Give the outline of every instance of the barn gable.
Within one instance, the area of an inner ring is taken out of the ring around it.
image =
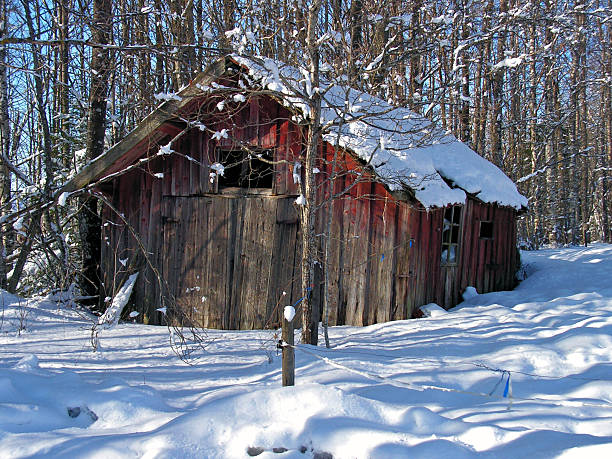
[[[411,189],[418,201],[427,209],[465,202],[467,193],[483,202],[522,210],[527,207],[527,199],[519,194],[513,182],[497,167],[477,154],[448,133],[442,131],[426,119],[405,108],[391,106],[383,100],[355,90],[323,82],[321,86],[324,93],[322,111],[323,139],[333,145],[337,145],[371,165],[378,179],[392,190]],[[308,118],[308,108],[304,101],[306,83],[303,75],[295,68],[267,58],[258,59],[232,56],[216,62],[195,78],[188,87],[171,96],[121,141],[91,163],[64,187],[64,191],[71,191],[111,173],[121,170],[153,143],[166,135],[178,134],[184,130],[190,117],[203,111],[203,100],[216,94],[220,102],[230,97],[247,97],[252,92],[271,91],[276,99],[297,117]],[[247,70],[254,81],[249,81],[250,87],[238,87],[235,80],[228,76],[228,69],[234,72],[236,63]],[[257,141],[260,120],[256,120],[251,133]]]
[[[259,328],[278,325],[281,306],[299,301],[299,228],[294,200],[300,194],[300,163],[306,132],[299,122],[303,109],[290,103],[291,98],[278,82],[290,82],[289,76],[270,71],[268,80],[255,65],[236,58],[216,62],[178,95],[172,95],[123,140],[75,176],[62,191],[71,191],[91,183],[106,193],[112,206],[104,207],[103,270],[105,296],[112,296],[123,278],[127,266],[143,251],[147,259],[134,293],[134,304],[152,324],[164,320],[157,309],[168,304],[181,311],[185,321],[213,328]],[[489,164],[454,138],[436,131],[422,118],[403,128],[410,141],[398,137],[380,122],[397,109],[379,103],[380,112],[364,127],[334,131],[331,123],[318,152],[318,199],[323,203],[330,194],[342,194],[329,205],[321,205],[317,215],[317,234],[326,234],[327,216],[331,214],[329,281],[330,293],[330,324],[365,324],[411,317],[418,306],[433,301],[446,306],[456,304],[465,286],[474,284],[480,292],[512,287],[516,262],[515,246],[515,214],[527,203],[497,167],[476,182],[474,171],[485,172]],[[324,270],[319,270],[313,292],[315,303],[321,304]],[[416,134],[424,132],[441,143],[426,142]],[[462,172],[459,163],[476,164],[473,171]],[[498,180],[502,192],[496,192],[487,181]],[[335,158],[339,175],[330,183]],[[400,141],[412,146],[414,151],[402,150]],[[355,93],[348,91],[349,99],[356,103]],[[243,76],[251,86],[240,87]],[[326,239],[319,238],[321,253]],[[462,159],[453,160],[452,150]],[[393,135],[381,137],[382,130]]]

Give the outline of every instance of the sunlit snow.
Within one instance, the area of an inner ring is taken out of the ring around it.
[[[586,457],[592,459],[612,456],[612,245],[595,244],[586,249],[578,247],[523,253],[527,277],[515,291],[474,295],[448,313],[435,317],[385,323],[364,327],[330,327],[331,348],[296,345],[296,387],[281,388],[281,358],[277,348],[280,331],[207,331],[207,348],[195,351],[188,366],[169,348],[169,333],[166,327],[121,323],[100,336],[101,351],[94,353],[89,343],[90,329],[96,318],[46,298],[25,299],[3,292],[0,296],[0,457],[85,457],[242,458],[261,451],[261,458],[311,458],[325,452],[336,458]]]

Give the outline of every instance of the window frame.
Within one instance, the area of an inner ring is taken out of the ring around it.
[[[219,192],[230,189],[256,190],[260,191],[267,190],[273,191],[275,188],[275,176],[276,172],[274,164],[274,158],[275,148],[266,149],[262,148],[235,148],[221,147],[217,146],[215,149],[215,156],[218,162],[224,165],[226,173],[232,167],[240,167],[239,175],[236,183],[225,184],[224,176],[217,176],[216,179]],[[251,171],[258,171],[257,173],[269,174],[269,186],[253,186],[253,182],[257,183],[260,179],[256,177],[250,179]],[[253,160],[261,165],[261,168],[252,169]],[[267,161],[262,161],[256,157],[258,154],[265,155]],[[228,165],[228,159],[234,163],[234,166]],[[246,185],[241,183],[246,181]]]
[[[444,209],[441,233],[441,266],[457,266],[459,262],[460,250],[462,236],[463,218],[463,205],[452,205]],[[449,260],[451,259],[451,247],[455,248],[453,261]],[[445,234],[448,230],[448,240],[445,240]],[[448,214],[450,211],[450,220],[447,219]],[[454,242],[453,234],[456,234],[456,239]],[[452,228],[457,228],[455,233]],[[450,223],[446,226],[447,221]]]
[[[494,240],[494,221],[492,220],[481,220],[479,223],[479,239],[484,240]],[[490,225],[490,236],[483,236],[483,223],[486,225]]]

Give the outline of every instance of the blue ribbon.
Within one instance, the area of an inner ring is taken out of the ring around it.
[[[293,306],[294,308],[298,306],[308,294],[312,291],[312,287],[308,287],[306,288],[307,294],[303,296],[296,301]]]
[[[508,373],[508,376],[504,390],[503,395],[504,398],[508,398],[507,397],[509,390],[510,377],[510,373]]]

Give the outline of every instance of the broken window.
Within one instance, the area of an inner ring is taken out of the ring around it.
[[[273,188],[274,168],[272,161],[273,156],[271,150],[252,150],[240,149],[238,150],[218,150],[217,158],[224,167],[223,175],[219,176],[219,187],[262,188]]]
[[[452,206],[445,209],[442,232],[442,257],[441,261],[442,265],[453,265],[457,263],[459,252],[459,247],[461,223],[461,206]]]
[[[493,239],[493,222],[491,221],[481,221],[480,224],[480,228],[479,235],[480,239]]]

